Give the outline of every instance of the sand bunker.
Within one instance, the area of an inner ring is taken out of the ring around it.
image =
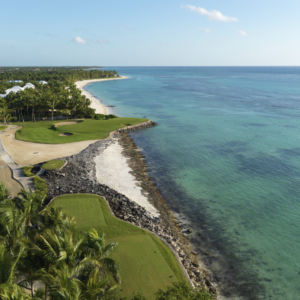
[[[3,146],[6,151],[14,161],[18,164],[22,166],[35,164],[67,156],[74,155],[79,153],[97,140],[84,141],[65,144],[47,144],[27,142],[18,140],[15,137],[15,132],[22,127],[18,127],[7,132],[8,134],[3,134],[0,136]]]
[[[66,133],[68,132],[60,134],[58,135],[61,136],[71,136],[74,134],[72,133]]]
[[[71,125],[79,123],[80,122],[58,122],[60,123],[56,123],[55,126],[56,127],[63,125]]]

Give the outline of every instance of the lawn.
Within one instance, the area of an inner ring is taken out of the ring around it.
[[[116,260],[120,268],[122,283],[118,286],[117,291],[120,296],[131,297],[133,292],[137,293],[140,292],[148,299],[154,299],[154,294],[159,288],[164,289],[173,282],[179,280],[185,280],[183,273],[177,262],[175,257],[168,247],[159,239],[150,233],[144,230],[115,218],[111,215],[105,200],[98,196],[80,194],[74,195],[60,196],[53,201],[51,205],[61,205],[65,213],[76,218],[76,224],[77,230],[84,231],[92,227],[105,234],[106,242],[118,242],[119,244],[112,254],[112,258]]]
[[[14,123],[14,125],[24,126],[16,132],[16,138],[20,140],[32,142],[54,144],[68,143],[81,141],[101,139],[108,137],[111,132],[124,127],[137,124],[148,120],[147,119],[135,118],[112,118],[114,119],[102,120],[94,120],[88,119],[80,121],[76,124],[68,125],[62,125],[55,127],[56,122],[57,123],[75,121],[79,121],[77,120],[42,121],[34,122]],[[65,134],[65,136],[61,135]]]
[[[52,160],[42,165],[42,169],[50,170],[57,169],[63,166],[65,162],[66,161],[60,160]]]
[[[0,126],[0,131],[1,131],[7,128],[9,126]]]

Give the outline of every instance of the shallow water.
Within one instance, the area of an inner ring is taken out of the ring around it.
[[[236,290],[227,288],[228,294],[237,293],[249,299],[299,299],[300,257],[300,86],[300,68],[216,68],[181,67],[141,68],[115,67],[119,74],[131,77],[126,80],[93,83],[85,88],[108,105],[115,105],[114,112],[120,116],[147,117],[159,123],[158,127],[130,134],[137,145],[141,148],[147,159],[149,173],[173,210],[186,217],[191,223],[195,233],[202,231],[202,236],[193,235],[192,239],[199,253],[210,267],[224,278],[235,281]],[[208,248],[211,254],[209,259],[202,255]]]

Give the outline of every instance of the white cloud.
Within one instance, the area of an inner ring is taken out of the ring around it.
[[[109,43],[109,41],[100,39],[93,39],[93,42],[96,43],[105,44]]]
[[[203,31],[207,33],[207,34],[211,33],[211,30],[207,28],[203,28],[199,27],[198,29],[199,31]]]
[[[168,44],[165,42],[160,42],[159,44],[163,46],[167,46]]]
[[[229,17],[222,14],[221,12],[214,10],[209,11],[203,8],[190,5],[181,5],[181,8],[185,8],[191,11],[191,12],[195,12],[205,16],[210,20],[220,21],[225,22],[237,22],[238,20],[237,18],[233,17]]]
[[[72,42],[80,44],[87,44],[87,41],[78,36],[76,38],[75,36],[72,40]]]
[[[237,32],[243,36],[247,36],[246,32],[242,30],[240,30]]]

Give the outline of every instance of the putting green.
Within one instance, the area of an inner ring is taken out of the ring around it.
[[[23,127],[16,132],[16,138],[24,141],[41,143],[54,144],[58,144],[92,140],[107,138],[111,132],[124,127],[147,121],[147,119],[135,118],[112,118],[114,119],[102,120],[92,120],[88,119],[80,121],[76,124],[55,126],[56,123],[60,123],[66,122],[77,121],[79,120],[49,121],[28,122],[20,123],[15,123],[15,124]]]
[[[42,167],[43,169],[52,170],[60,168],[64,165],[65,161],[61,160],[52,160],[42,165]]]
[[[118,286],[117,291],[120,296],[129,297],[134,293],[140,292],[148,299],[155,299],[154,294],[159,288],[164,289],[174,281],[185,280],[183,273],[177,262],[175,257],[168,247],[159,239],[150,233],[142,229],[117,219],[112,216],[104,199],[98,196],[82,194],[62,196],[55,199],[51,205],[61,205],[65,213],[76,218],[76,230],[85,231],[92,227],[105,234],[106,242],[118,242],[118,246],[114,251],[112,256],[117,262],[120,268],[120,274],[123,282]]]

